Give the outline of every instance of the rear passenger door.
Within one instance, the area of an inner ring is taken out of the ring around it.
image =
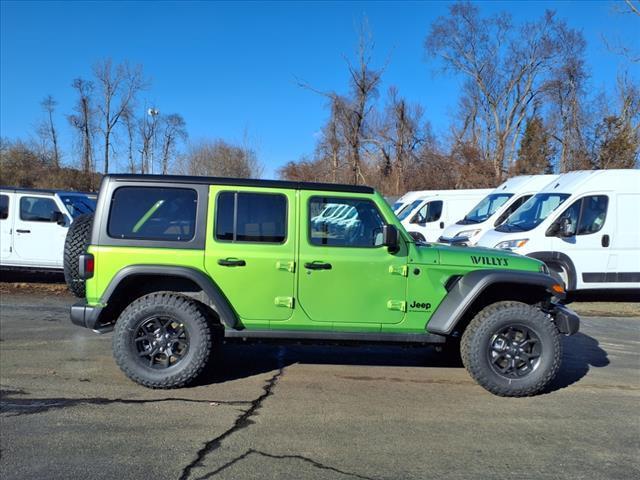
[[[296,207],[296,190],[251,189],[239,187],[211,186],[210,191],[205,261],[205,268],[223,292],[245,325],[261,325],[267,327],[269,320],[285,320],[292,316],[294,305],[295,255]]]

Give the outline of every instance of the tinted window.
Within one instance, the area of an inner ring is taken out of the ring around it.
[[[8,195],[0,195],[0,220],[3,220],[8,218],[9,199]]]
[[[443,203],[442,201],[432,201],[425,204],[416,214],[417,219],[414,216],[414,222],[421,224],[425,223],[434,222],[440,219],[442,213]]]
[[[403,220],[409,216],[413,211],[416,208],[423,202],[419,199],[405,205],[400,211],[396,212],[397,217],[402,221]]]
[[[589,196],[582,199],[582,210],[578,226],[577,234],[579,235],[595,233],[602,229],[605,222],[608,204],[608,197],[603,195],[597,196]]]
[[[54,200],[50,198],[36,197],[21,197],[20,202],[20,218],[25,221],[46,222],[54,222],[53,213],[59,211]]]
[[[65,194],[59,196],[63,202],[63,203],[73,218],[83,214],[90,214],[94,212],[96,207],[96,200],[87,196],[81,195],[63,195]]]
[[[168,241],[189,241],[194,237],[196,222],[197,195],[195,190],[187,189],[150,187],[120,187],[113,193],[108,224],[108,235],[114,238]]]
[[[502,205],[508,201],[512,194],[500,193],[502,194],[491,194],[486,197],[477,204],[458,224],[470,224],[483,222],[496,212]]]
[[[236,192],[223,192],[218,195],[216,209],[215,238],[223,241],[246,242],[282,243],[286,240],[287,198],[283,195]]]
[[[311,244],[321,246],[360,247],[375,247],[382,245],[382,228],[385,223],[374,203],[368,200],[337,198],[325,198],[315,197],[310,200],[309,207],[309,236]],[[329,216],[325,216],[321,213],[331,204],[337,205],[336,214]]]

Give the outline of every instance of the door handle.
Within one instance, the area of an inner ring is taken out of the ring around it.
[[[18,229],[15,231],[18,233],[31,233],[31,231],[30,230]]]
[[[330,263],[326,263],[315,261],[313,262],[308,262],[304,264],[305,268],[312,270],[330,270],[332,269],[332,265]]]
[[[439,225],[442,230],[444,227],[444,222],[440,222],[440,223]]]
[[[226,259],[220,259],[216,262],[220,265],[223,266],[235,267],[233,266],[245,266],[246,264],[245,260],[228,258]]]
[[[601,243],[602,247],[609,247],[610,243],[610,239],[609,235],[605,234],[606,235],[603,235],[601,239]]]

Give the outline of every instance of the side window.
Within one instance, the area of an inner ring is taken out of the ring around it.
[[[608,197],[603,195],[599,195],[597,196],[589,196],[582,199],[582,211],[578,225],[577,231],[577,235],[592,234],[601,230],[605,222],[608,204]]]
[[[20,200],[20,219],[24,221],[43,222],[54,222],[53,214],[59,211],[54,200],[50,198],[38,197],[31,197],[23,196]]]
[[[568,207],[558,218],[556,221],[560,226],[567,218],[570,222],[572,235],[575,235],[576,229],[577,224],[580,213],[581,204],[581,200],[578,200]]]
[[[0,195],[0,220],[4,220],[8,218],[9,204],[9,199],[8,195]]]
[[[271,194],[236,192],[222,192],[218,195],[216,205],[215,238],[221,241],[243,242],[282,243],[286,242],[287,228],[287,197],[280,194]]]
[[[443,201],[431,201],[424,205],[417,213],[418,223],[425,223],[434,222],[440,219],[442,213],[443,205]]]
[[[496,221],[494,225],[495,226],[501,225],[505,220],[533,195],[523,195],[523,196],[515,200],[503,213]]]
[[[385,223],[375,204],[370,200],[351,198],[342,198],[312,197],[309,203],[309,240],[312,245],[321,246],[352,247],[366,248],[380,246],[382,242],[382,228]],[[335,215],[327,216],[321,215],[328,205],[336,205],[340,207],[335,210]]]
[[[170,241],[188,241],[194,238],[196,223],[197,195],[196,190],[177,188],[147,187],[121,187],[116,189],[112,197],[107,229],[108,235],[113,238],[145,240]]]

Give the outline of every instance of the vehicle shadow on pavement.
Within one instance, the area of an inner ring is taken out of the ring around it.
[[[596,339],[581,332],[563,339],[563,356],[560,370],[554,381],[550,384],[544,393],[550,393],[567,387],[577,382],[588,374],[590,367],[600,368],[605,367],[609,364],[608,354],[600,345]]]
[[[204,385],[241,379],[270,372],[296,363],[326,365],[380,366],[401,367],[454,368],[464,368],[459,356],[450,352],[438,352],[432,347],[371,346],[305,345],[286,343],[281,344],[273,343],[246,345],[231,343],[219,346],[212,368],[206,371],[197,384]],[[557,376],[544,393],[550,393],[567,387],[579,381],[586,376],[591,367],[600,368],[609,365],[608,355],[596,339],[583,333],[578,333],[572,336],[563,338],[563,355],[561,368]]]
[[[463,368],[459,355],[453,355],[437,352],[431,347],[376,346],[310,345],[267,343],[262,344],[242,345],[232,343],[220,346],[213,363],[213,367],[206,371],[197,383],[199,385],[218,383],[245,378],[269,372],[298,363],[324,365],[382,366],[399,367]]]

